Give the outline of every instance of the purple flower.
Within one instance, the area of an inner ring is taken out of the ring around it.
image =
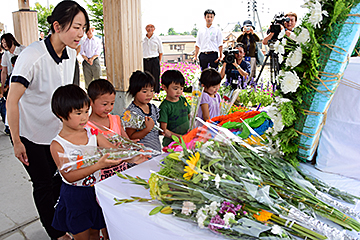
[[[219,213],[223,214],[228,213],[226,212],[233,213],[235,215],[237,214],[235,213],[241,209],[241,205],[233,206],[235,205],[229,202],[225,201],[224,201],[221,206]]]
[[[218,233],[217,229],[220,229],[225,226],[225,222],[219,215],[215,215],[217,216],[212,217],[208,226],[209,229],[217,233]]]

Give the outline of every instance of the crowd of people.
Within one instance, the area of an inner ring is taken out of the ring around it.
[[[6,51],[1,54],[1,81],[0,104],[1,116],[7,127],[5,131],[11,136],[15,156],[22,162],[33,183],[33,197],[41,222],[51,239],[98,239],[101,230],[104,240],[108,238],[104,218],[100,207],[96,200],[94,184],[114,174],[146,161],[147,157],[141,155],[125,161],[107,159],[108,155],[104,155],[93,165],[68,172],[61,169],[64,160],[61,156],[82,155],[83,146],[93,147],[117,148],[107,139],[112,132],[159,152],[172,142],[172,136],[180,137],[189,131],[190,106],[183,94],[185,79],[179,70],[168,70],[160,77],[160,66],[163,54],[161,39],[154,34],[155,27],[152,23],[146,26],[146,35],[143,41],[143,71],[137,70],[130,75],[128,93],[133,99],[131,103],[123,112],[130,111],[144,118],[145,127],[141,129],[122,126],[121,117],[111,114],[114,107],[116,91],[110,82],[100,78],[101,74],[99,59],[101,43],[94,35],[94,29],[90,27],[89,18],[86,10],[74,1],[62,1],[54,9],[51,15],[47,19],[51,27],[49,35],[45,37],[42,31],[39,40],[31,44],[26,48],[18,43],[12,34],[8,33],[1,36],[1,48]],[[226,76],[227,84],[243,85],[249,78],[256,76],[255,51],[259,38],[254,32],[255,28],[249,20],[244,22],[241,34],[237,40],[235,58],[233,63],[224,62],[220,72],[218,67],[223,57],[223,41],[220,29],[212,24],[216,13],[209,8],[203,13],[207,25],[200,29],[196,40],[194,61],[199,59],[202,70],[200,82],[204,90],[197,116],[205,121],[220,115],[220,96],[218,92],[222,79]],[[86,92],[79,87],[79,68],[77,57],[78,53],[82,56]],[[155,92],[159,92],[161,87],[166,93],[166,97],[158,107],[151,103]],[[285,26],[290,33],[296,22],[296,15],[289,15],[290,19]],[[162,144],[160,140],[160,135],[164,136]],[[84,32],[88,36],[83,39]]]

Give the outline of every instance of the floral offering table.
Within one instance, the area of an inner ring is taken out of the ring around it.
[[[182,220],[171,215],[161,214],[157,214],[150,216],[149,212],[159,204],[155,203],[146,203],[136,202],[129,204],[114,205],[115,201],[114,198],[123,199],[129,199],[133,196],[146,198],[150,198],[149,190],[141,186],[133,184],[127,180],[122,179],[116,176],[113,176],[95,185],[96,194],[103,211],[111,240],[122,239],[133,240],[142,239],[172,239],[177,240],[192,239],[196,240],[205,239],[225,239],[219,234],[215,234],[208,230],[198,228],[197,224]],[[321,179],[328,184],[353,194],[360,195],[359,185],[359,181],[337,175],[324,173],[317,170],[310,164],[300,164],[302,169]],[[122,173],[134,176],[138,176],[144,179],[148,179],[152,173],[160,170],[159,164],[165,155],[164,154],[149,161],[125,171]],[[360,206],[359,201],[354,205],[347,204],[352,207],[357,211],[360,211]],[[334,227],[336,225],[325,220],[321,220]]]
[[[142,203],[136,203],[120,205],[115,205],[114,197],[119,198],[129,198],[132,196],[140,196],[150,198],[149,191],[141,186],[135,185],[126,180],[120,178],[115,175],[95,185],[96,195],[103,210],[110,238],[114,240],[118,239],[135,240],[143,239],[170,240],[204,240],[221,239],[222,237],[211,232],[206,229],[201,229],[195,224],[177,219],[171,215],[157,214],[149,217],[149,212],[158,204]],[[162,155],[124,172],[122,172],[134,176],[138,176],[145,179],[149,178],[152,171],[158,171],[160,167],[159,163],[164,156]]]

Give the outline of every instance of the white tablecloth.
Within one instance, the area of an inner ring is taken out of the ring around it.
[[[198,228],[196,224],[184,221],[171,215],[158,214],[149,217],[149,212],[158,205],[146,203],[128,203],[114,206],[114,197],[121,199],[130,199],[130,196],[137,196],[146,198],[150,198],[149,191],[143,187],[131,183],[116,176],[113,176],[95,185],[96,194],[103,210],[109,234],[111,240],[169,240],[202,240],[221,239],[221,235],[216,235],[208,230]],[[301,164],[301,167],[306,170],[312,175],[333,186],[360,196],[360,181],[340,176],[335,174],[331,174],[318,171],[311,164]],[[159,161],[162,157],[161,156],[137,166],[123,172],[132,176],[138,176],[145,179],[149,178],[151,170],[156,171],[160,170]],[[359,202],[353,207],[360,212],[360,205]]]
[[[131,196],[136,196],[150,198],[149,190],[146,190],[144,187],[133,184],[116,176],[113,176],[95,185],[96,194],[104,214],[110,239],[113,240],[171,240],[210,240],[222,238],[206,229],[199,229],[196,224],[191,223],[172,216],[159,213],[149,217],[149,212],[158,204],[142,203],[128,203],[114,206],[114,197],[121,199],[130,199]],[[150,170],[156,171],[160,170],[159,161],[164,156],[160,156],[132,168],[123,172],[132,176],[138,176],[145,179],[149,178],[151,173]]]

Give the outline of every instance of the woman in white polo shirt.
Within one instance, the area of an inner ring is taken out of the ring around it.
[[[61,182],[61,178],[56,172],[57,168],[51,156],[49,147],[52,140],[58,133],[61,128],[61,123],[51,111],[51,98],[54,91],[60,86],[73,83],[74,75],[76,54],[75,50],[84,34],[89,28],[89,18],[84,8],[74,1],[62,1],[54,8],[52,15],[48,17],[52,34],[43,41],[34,42],[25,49],[18,58],[12,73],[10,89],[7,103],[8,117],[14,149],[15,156],[23,163],[33,183],[33,194],[36,207],[43,225],[51,239],[71,239],[70,235],[64,232],[56,230],[51,226],[54,212],[54,206],[59,196]]]

